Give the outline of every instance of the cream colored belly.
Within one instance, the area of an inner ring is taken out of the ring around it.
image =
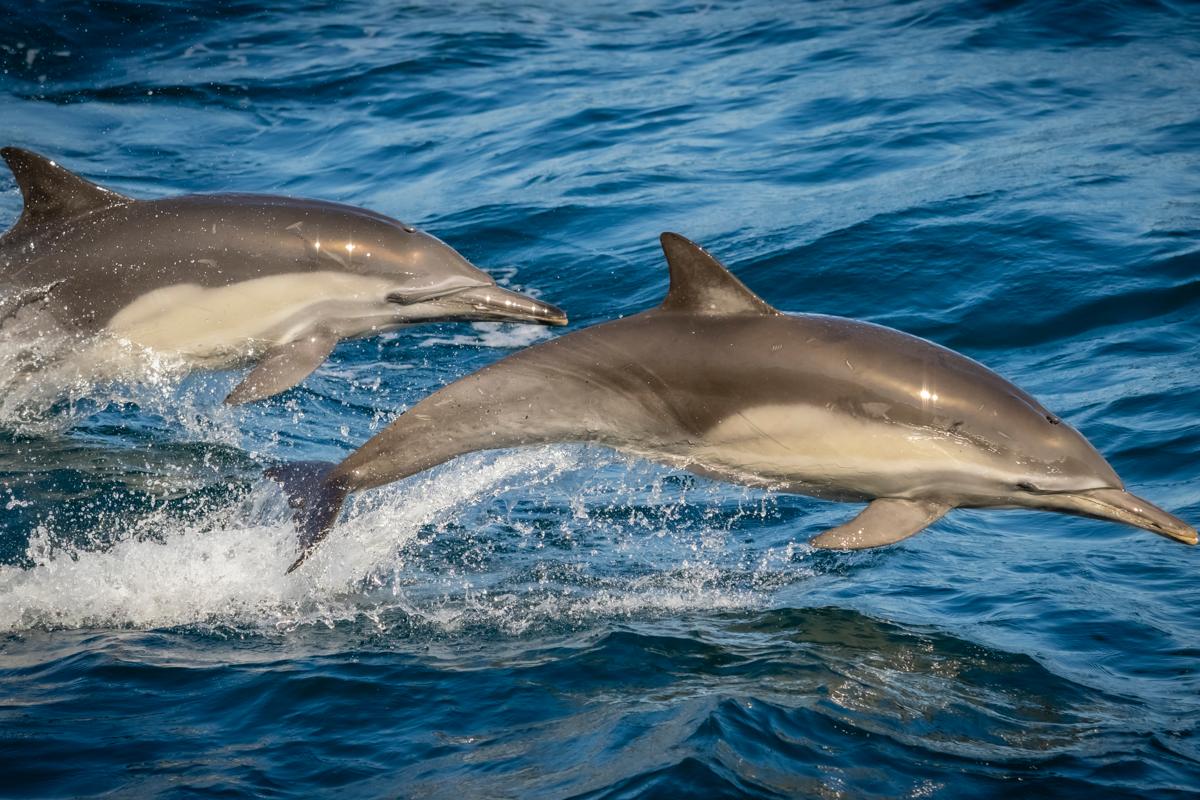
[[[942,432],[882,421],[858,419],[841,412],[798,404],[755,406],[726,419],[706,434],[703,441],[688,452],[687,460],[704,469],[770,484],[801,486],[867,496],[923,495],[931,483],[947,489],[947,472],[960,477],[963,486],[996,480],[996,456],[969,440]]]
[[[145,294],[116,314],[104,329],[112,336],[137,348],[145,348],[163,356],[212,367],[236,364],[274,345],[294,340],[319,322],[343,328],[354,328],[354,319],[366,319],[373,308],[377,312],[387,288],[381,279],[331,272],[283,274],[212,288],[189,284],[166,287]],[[349,330],[338,335],[354,335],[361,331]]]

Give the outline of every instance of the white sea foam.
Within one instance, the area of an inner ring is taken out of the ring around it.
[[[648,574],[590,578],[576,585],[551,577],[504,590],[473,585],[471,575],[427,572],[418,535],[429,527],[453,523],[474,507],[513,490],[548,485],[577,469],[588,451],[565,446],[469,456],[419,478],[363,494],[303,567],[288,575],[284,571],[295,555],[296,537],[282,493],[266,479],[240,502],[184,520],[163,513],[138,519],[116,533],[117,543],[100,550],[71,551],[55,545],[55,530],[43,526],[33,538],[26,554],[33,567],[0,566],[0,631],[46,628],[214,626],[262,633],[364,620],[386,626],[385,617],[448,631],[481,624],[516,635],[533,626],[663,611],[744,607],[762,602],[756,581],[733,583],[706,558],[706,548],[724,549],[720,535],[679,547],[674,563]],[[595,521],[576,516],[565,522],[592,537]],[[577,560],[594,560],[596,551],[584,550]],[[623,558],[619,542],[614,557]]]
[[[166,532],[152,538],[133,535],[102,551],[70,552],[51,546],[54,531],[41,528],[26,552],[34,568],[0,567],[0,631],[36,627],[152,627],[212,623],[259,627],[330,621],[356,616],[360,584],[377,572],[398,566],[397,552],[424,525],[460,505],[519,476],[539,470],[543,463],[535,452],[511,454],[455,472],[451,479],[424,479],[391,487],[358,504],[302,569],[287,575],[284,571],[295,555],[296,539],[290,516],[277,490],[266,480],[246,501],[184,522],[168,516],[137,521],[136,532],[162,528]]]
[[[519,349],[553,337],[549,328],[541,326],[493,322],[476,322],[471,325],[471,333],[456,334],[451,336],[429,336],[419,343],[418,347],[429,347],[441,345],[481,347],[504,349]]]

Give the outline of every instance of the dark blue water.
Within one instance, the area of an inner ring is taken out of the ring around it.
[[[262,405],[222,408],[235,373],[94,389],[36,413],[7,395],[0,404],[0,795],[13,796],[685,797],[1188,797],[1200,790],[1200,551],[1127,527],[1048,514],[958,511],[903,545],[859,554],[814,553],[804,542],[857,508],[721,485],[598,450],[566,446],[470,456],[360,497],[308,567],[284,578],[295,544],[285,500],[258,470],[274,459],[339,458],[432,389],[554,332],[484,324],[431,326],[346,344],[303,386]],[[656,234],[675,229],[708,246],[775,306],[890,324],[969,354],[1011,378],[1086,433],[1138,493],[1196,523],[1200,515],[1200,7],[1176,2],[638,3],[548,3],[280,4],[253,3],[8,2],[0,16],[0,141],[36,149],[123,192],[140,196],[227,190],[289,193],[361,204],[427,228],[509,283],[567,307],[576,328],[650,307],[667,286]],[[0,175],[0,223],[16,219],[20,194]]]

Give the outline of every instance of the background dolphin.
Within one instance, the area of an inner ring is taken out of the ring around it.
[[[398,480],[470,451],[555,442],[596,442],[717,479],[837,500],[870,502],[857,517],[812,539],[815,546],[844,550],[892,544],[918,532],[955,507],[1022,507],[1057,511],[1126,523],[1193,545],[1197,530],[1127,491],[1107,461],[1077,432],[1020,389],[973,360],[922,339],[885,327],[832,316],[782,314],[757,297],[702,248],[675,233],[661,236],[670,272],[670,290],[660,307],[631,317],[591,327],[521,351],[444,387],[410,409],[337,466],[301,462],[267,471],[289,491],[301,531],[301,562],[329,530],[347,493]]]
[[[566,316],[554,306],[498,287],[495,281],[437,238],[375,212],[330,202],[251,194],[186,195],[155,200],[136,200],[102,188],[29,151],[8,147],[0,152],[14,174],[26,205],[17,223],[0,240],[0,278],[8,294],[0,309],[0,322],[30,303],[43,303],[63,328],[86,335],[104,332],[116,340],[180,360],[188,368],[225,369],[257,361],[258,365],[225,400],[233,404],[260,399],[293,387],[320,365],[341,339],[368,335],[410,323],[457,319],[566,324]],[[92,346],[84,358],[116,369],[118,350]]]

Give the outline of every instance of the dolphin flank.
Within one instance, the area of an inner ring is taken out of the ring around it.
[[[0,153],[14,174],[24,199],[24,211],[14,226],[0,238],[0,281],[7,295],[0,305],[0,322],[29,305],[43,306],[63,329],[81,336],[89,347],[80,361],[103,366],[104,374],[121,374],[135,368],[123,362],[116,341],[177,360],[189,369],[226,369],[253,363],[257,365],[225,401],[241,403],[268,397],[298,384],[324,361],[339,341],[416,323],[445,320],[487,320],[566,325],[563,311],[533,298],[500,288],[495,281],[437,238],[381,214],[332,202],[250,194],[188,195],[141,201],[102,188],[31,151],[6,146]]]
[[[956,507],[1019,507],[1048,510],[1126,523],[1190,545],[1198,543],[1195,528],[1125,490],[1118,475],[1082,435],[1017,387],[975,361],[931,342],[882,326],[831,316],[782,314],[755,295],[706,251],[676,233],[660,237],[670,271],[670,289],[661,306],[637,315],[574,332],[508,356],[431,394],[337,465],[300,463],[267,470],[289,493],[300,531],[299,566],[332,526],[348,493],[399,480],[471,451],[560,442],[594,442],[720,480],[837,500],[869,503],[857,517],[812,539],[817,548],[856,549],[886,545],[911,537]]]

